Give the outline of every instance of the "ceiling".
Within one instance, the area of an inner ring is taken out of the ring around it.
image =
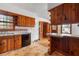
[[[49,10],[63,3],[48,3],[48,10]]]
[[[48,19],[49,18],[48,14],[48,10],[55,7],[56,6],[60,5],[60,3],[11,3],[14,5],[18,7],[29,11],[32,12],[36,13],[39,17],[45,18]]]

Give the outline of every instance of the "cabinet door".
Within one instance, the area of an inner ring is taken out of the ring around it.
[[[29,27],[30,27],[30,17],[26,17],[25,22],[26,26]]]
[[[34,18],[30,18],[30,26],[33,27],[35,26],[35,19]]]
[[[60,37],[52,37],[52,44],[51,42],[52,46],[52,49],[60,51],[61,46]]]
[[[0,54],[2,50],[2,45],[1,40],[0,38]]]
[[[70,45],[70,50],[72,55],[79,56],[79,38],[75,37],[72,37],[70,40],[70,44],[69,47]]]
[[[76,11],[76,12],[75,19],[76,17],[75,22],[78,23],[79,23],[79,3],[75,3]]]
[[[21,48],[22,46],[22,40],[20,35],[16,35],[15,38],[15,42],[14,40],[15,44],[13,45],[15,45],[15,49]]]
[[[18,16],[17,22],[18,26],[25,26],[25,16]]]
[[[8,51],[7,50],[7,39],[2,39],[0,43],[0,48],[1,46],[0,50],[1,48],[1,53]]]
[[[25,16],[20,16],[22,17],[21,22],[22,26],[25,26]]]
[[[14,36],[9,37],[7,38],[8,42],[8,51],[13,50],[14,50]]]
[[[57,24],[57,8],[55,8],[51,10],[51,20],[52,24],[55,24],[53,25]]]
[[[75,19],[75,5],[72,3],[66,3],[64,4],[63,5],[63,11],[64,19],[63,23],[74,23]]]
[[[21,16],[18,16],[17,23],[18,26],[21,26],[22,24],[22,20],[21,22],[22,18]]]
[[[57,9],[57,24],[62,24],[63,18],[64,20],[63,13],[63,5],[60,5],[56,7]]]

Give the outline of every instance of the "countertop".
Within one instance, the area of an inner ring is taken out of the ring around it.
[[[64,34],[52,33],[48,33],[46,34],[50,36],[61,37],[67,36],[70,37],[79,37],[79,35],[68,34]]]
[[[17,35],[28,34],[32,32],[21,30],[17,31],[8,31],[0,32],[0,36],[8,36]]]

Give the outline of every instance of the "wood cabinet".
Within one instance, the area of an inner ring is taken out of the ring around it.
[[[75,17],[76,17],[75,22],[78,23],[79,21],[79,3],[77,3],[75,4],[76,8],[75,9],[76,11],[75,14],[76,12]]]
[[[64,19],[63,14],[63,6],[61,5],[59,6],[58,6],[48,11],[52,12],[51,13],[51,23],[54,25],[58,24],[62,24],[61,20],[62,21]]]
[[[50,44],[50,54],[55,51],[58,51],[65,55],[72,55],[79,56],[79,37],[70,37],[66,36],[62,37],[53,37],[55,36],[51,37]]]
[[[57,9],[56,13],[57,11],[57,24],[62,24],[63,19],[64,21],[63,11],[63,7],[64,6],[60,5],[56,7]]]
[[[75,7],[76,8],[75,4],[71,3],[65,3],[67,4],[63,4],[63,14],[64,18],[63,23],[75,23],[76,19],[75,15],[76,13]]]
[[[22,42],[21,35],[18,35],[14,36],[4,36],[0,37],[0,53],[6,52],[9,51],[23,47],[22,46]]]
[[[56,50],[60,51],[62,49],[63,51],[62,46],[62,41],[61,37],[52,37],[51,41],[52,39],[52,44],[51,44],[53,52],[54,51],[56,51]]]
[[[26,27],[34,27],[35,25],[35,18],[23,16],[18,16],[17,19],[16,23],[18,23],[15,25]]]
[[[7,39],[8,43],[7,42],[8,46],[7,44],[8,51],[13,50],[14,50],[14,36],[9,36]]]
[[[21,35],[16,35],[14,40],[15,44],[14,42],[15,48],[16,49],[23,47],[22,46],[22,42]]]
[[[0,39],[2,39],[0,42],[0,53],[2,53],[8,51],[7,46],[7,39],[5,37],[3,40],[0,36]]]
[[[51,14],[51,20],[52,24],[57,24],[57,8],[53,8],[55,9],[52,9]]]
[[[35,25],[35,19],[34,18],[30,18],[30,27],[34,27]]]
[[[48,11],[52,12],[51,13],[51,20],[52,24],[69,24],[70,22],[70,24],[74,23],[78,23],[79,22],[78,18],[79,20],[79,10],[78,12],[79,8],[79,4],[77,3],[78,4],[74,3],[65,3],[63,4],[58,6]]]
[[[72,55],[79,56],[79,38],[77,37],[70,37],[69,48],[71,52]]]

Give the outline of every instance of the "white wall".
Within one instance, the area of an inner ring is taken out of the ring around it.
[[[33,42],[34,40],[38,40],[39,39],[39,20],[41,19],[36,14],[32,12],[30,12],[21,8],[19,8],[10,4],[5,4],[5,3],[3,4],[3,3],[0,3],[0,8],[1,10],[6,10],[6,11],[13,12],[13,13],[18,13],[18,14],[21,14],[26,16],[35,17],[35,21],[36,23],[34,28],[30,28],[31,31],[31,42]],[[44,19],[44,21],[47,21],[48,22],[49,21]],[[42,20],[43,20],[43,19]]]
[[[37,15],[34,13],[23,9],[15,6],[11,4],[7,3],[0,3],[0,9],[3,10],[4,10],[15,13],[27,16],[34,17]]]
[[[31,35],[32,42],[31,40],[32,43],[34,40],[38,40],[39,38],[39,17],[36,17],[35,23],[36,21],[35,26],[32,30]]]
[[[79,26],[76,26],[79,24],[72,24],[72,34],[75,35],[79,35]]]

